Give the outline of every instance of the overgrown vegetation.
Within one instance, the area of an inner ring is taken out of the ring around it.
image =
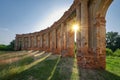
[[[107,48],[106,49],[106,55],[109,56],[113,56],[120,57],[120,49],[117,49],[117,50],[113,52],[111,49]]]
[[[118,32],[107,32],[106,37],[106,47],[112,50],[113,52],[117,50],[118,49],[120,49],[120,34],[119,36]]]
[[[114,55],[120,57],[120,49],[117,49],[114,53]]]
[[[120,57],[120,34],[119,36],[118,32],[114,32],[110,31],[112,32],[107,32],[106,37],[106,48],[107,46],[106,51],[106,55],[109,56],[116,56]]]
[[[113,51],[111,49],[107,48],[106,49],[106,55],[108,56],[113,55]]]
[[[11,41],[9,45],[0,44],[0,51],[14,51],[14,42],[16,41],[13,41],[15,40]]]

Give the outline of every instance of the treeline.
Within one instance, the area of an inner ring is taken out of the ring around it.
[[[112,32],[107,32],[106,37],[106,53],[107,55],[118,56],[120,57],[120,34],[119,36],[118,32],[114,32],[110,31]]]
[[[0,44],[0,51],[14,51],[14,41],[15,40],[11,41],[9,45]]]

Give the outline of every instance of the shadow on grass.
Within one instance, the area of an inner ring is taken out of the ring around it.
[[[96,70],[98,69],[95,70],[91,69],[87,69],[79,68],[79,73],[80,73],[79,77],[80,75],[80,80],[120,80],[120,76],[114,74],[108,71],[104,70]]]
[[[70,80],[72,74],[73,62],[73,57],[72,59],[70,58],[61,58],[60,56],[56,55],[50,55],[50,56],[43,60],[41,61],[43,62],[39,62],[36,64],[23,71],[19,73],[16,73],[16,74],[9,77],[10,78],[5,79],[5,76],[3,80]]]
[[[98,70],[97,73],[103,77],[104,77],[104,80],[120,80],[120,76],[117,75],[105,70]]]
[[[48,80],[72,80],[71,79],[73,69],[74,65],[73,67],[74,59],[74,58],[67,57],[63,57],[61,58],[60,59],[59,63],[58,63],[53,75],[52,75],[51,79],[48,78]]]
[[[20,71],[24,70],[24,66],[29,64],[33,62],[34,59],[32,57],[29,57],[25,58],[22,60],[15,62],[14,62],[10,64],[0,65],[0,80],[9,80],[10,77],[20,72]]]
[[[24,53],[22,53],[22,51],[20,51],[16,53],[15,51],[14,53],[10,54],[10,53],[7,53],[5,56],[3,55],[3,56],[1,56],[1,58],[0,58],[0,65],[4,65],[4,64],[11,64],[15,62],[17,62],[19,61],[22,60],[28,57],[32,57],[34,55],[39,53],[40,54],[40,53],[43,53],[38,51],[34,51],[34,52],[32,51],[31,52],[24,51]],[[21,53],[20,53],[21,52]]]
[[[0,80],[8,80],[12,79],[13,80],[12,78],[16,75],[30,68],[35,65],[39,62],[40,62],[48,57],[50,54],[45,54],[47,55],[40,58],[42,59],[34,61],[33,57],[31,56],[28,57],[24,56],[24,58],[18,61],[14,62],[10,64],[8,64],[2,65],[1,63],[0,68]]]

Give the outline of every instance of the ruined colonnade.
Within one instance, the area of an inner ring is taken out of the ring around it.
[[[76,24],[78,25],[79,29],[77,33],[77,43],[76,41],[77,47],[77,59],[78,65],[84,68],[101,68],[105,69],[106,61],[105,63],[106,55],[106,39],[105,41],[106,35],[106,22],[105,18],[107,10],[110,5],[112,1],[113,0],[74,0],[73,4],[71,6],[68,11],[66,11],[62,17],[50,27],[47,28],[47,29],[37,32],[25,34],[18,34],[16,35],[15,46],[15,50],[43,50],[47,52],[52,52],[55,54],[61,54],[65,56],[74,56],[74,32],[72,28],[73,25]]]

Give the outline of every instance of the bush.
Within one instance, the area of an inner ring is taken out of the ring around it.
[[[111,49],[107,48],[106,49],[106,55],[108,56],[113,55],[113,51]]]
[[[7,50],[7,46],[2,44],[0,46],[0,50],[2,51],[6,51]]]
[[[9,45],[0,44],[0,51],[14,51],[14,46],[15,40],[11,41]]]
[[[120,49],[118,49],[114,52],[114,56],[116,56],[120,57]]]

